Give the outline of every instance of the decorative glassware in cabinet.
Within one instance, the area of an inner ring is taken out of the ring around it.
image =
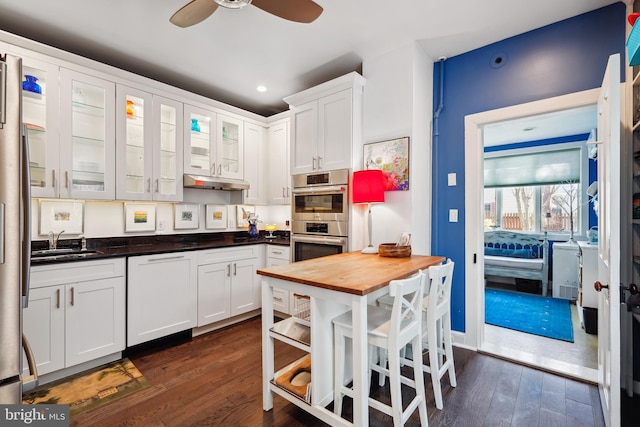
[[[145,192],[144,184],[145,162],[145,158],[144,154],[145,148],[145,128],[144,124],[145,100],[131,95],[127,95],[125,110],[126,118],[126,185],[128,193],[141,194]]]
[[[70,180],[71,190],[104,191],[105,185],[105,105],[105,88],[74,80],[72,84],[72,170]]]
[[[207,175],[210,168],[211,159],[210,158],[210,127],[209,125],[210,119],[207,117],[192,113],[191,116],[190,155],[191,160],[190,164],[192,168],[202,169]]]
[[[24,65],[23,70],[25,73],[25,79],[22,83],[23,105],[23,121],[27,129],[29,141],[30,173],[32,187],[46,187],[46,160],[47,146],[46,129],[47,125],[46,92],[46,82],[47,78],[46,71],[37,69]]]

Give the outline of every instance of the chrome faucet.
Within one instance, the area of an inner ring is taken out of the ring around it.
[[[57,249],[57,244],[60,237],[64,232],[66,230],[61,230],[57,235],[51,231],[48,233],[48,237],[49,249]]]

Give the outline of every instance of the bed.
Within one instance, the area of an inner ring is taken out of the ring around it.
[[[492,230],[484,233],[484,277],[491,276],[540,280],[542,288],[542,295],[546,296],[548,292],[549,247],[546,232],[541,240],[537,235],[505,230]]]

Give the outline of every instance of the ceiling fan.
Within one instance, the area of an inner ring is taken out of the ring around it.
[[[287,20],[302,23],[310,23],[317,19],[324,9],[312,0],[192,0],[176,12],[170,17],[170,22],[179,27],[188,27],[196,24],[202,21],[214,13],[219,6],[232,9],[240,9],[251,4],[266,12]]]

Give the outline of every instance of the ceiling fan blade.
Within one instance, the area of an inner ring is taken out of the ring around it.
[[[170,22],[177,26],[184,28],[197,24],[210,16],[219,6],[212,0],[193,0],[174,13],[170,20]]]
[[[312,0],[253,0],[251,4],[261,9],[266,12],[287,20],[302,23],[311,23],[319,17],[324,9]]]

